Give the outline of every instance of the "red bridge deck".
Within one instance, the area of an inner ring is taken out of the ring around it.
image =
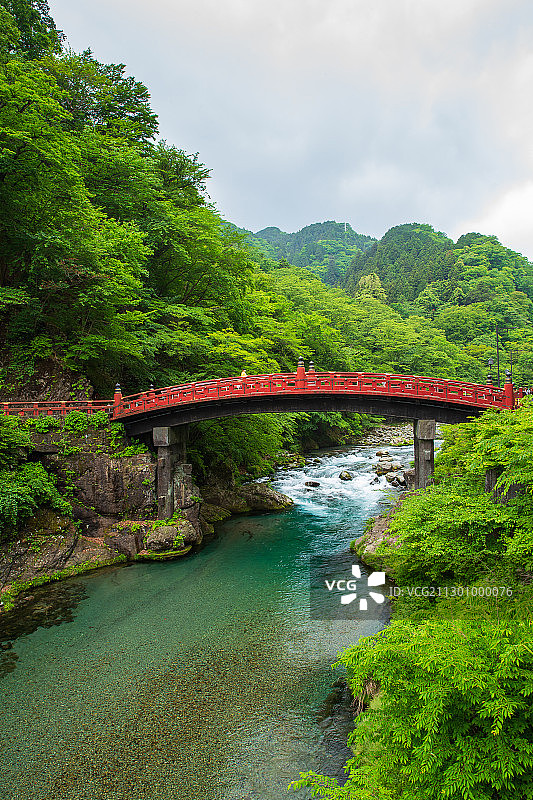
[[[490,408],[514,409],[523,393],[521,389],[514,391],[511,382],[506,383],[504,388],[443,379],[410,376],[364,373],[306,372],[299,368],[298,373],[251,376],[209,380],[158,389],[123,397],[118,389],[112,400],[48,402],[0,402],[4,415],[36,416],[43,415],[63,416],[75,409],[90,414],[103,410],[114,420],[129,420],[140,415],[148,416],[167,409],[198,404],[208,401],[219,401],[250,397],[296,396],[345,395],[420,400],[467,407],[480,410]]]

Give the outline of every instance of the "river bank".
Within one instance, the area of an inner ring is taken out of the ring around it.
[[[0,612],[12,607],[15,597],[29,588],[105,567],[138,561],[160,561],[182,557],[197,550],[214,533],[215,525],[234,514],[277,512],[289,507],[292,501],[264,484],[237,485],[227,476],[221,476],[200,489],[195,483],[190,465],[180,465],[175,477],[176,511],[170,520],[157,520],[156,474],[157,458],[145,445],[132,444],[113,427],[92,428],[82,414],[73,429],[53,427],[46,431],[30,430],[33,442],[32,458],[41,461],[72,505],[72,516],[63,515],[49,508],[41,508],[24,524],[17,538],[0,544]]]

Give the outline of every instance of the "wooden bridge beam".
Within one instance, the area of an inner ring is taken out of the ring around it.
[[[434,471],[434,441],[436,437],[436,420],[418,419],[413,420],[414,442],[415,476],[415,489],[424,488],[432,482]]]
[[[183,497],[185,484],[190,477],[192,469],[191,465],[186,464],[187,456],[186,448],[188,436],[188,425],[177,427],[154,427],[152,431],[153,443],[157,450],[157,479],[158,519],[168,519],[173,515]]]

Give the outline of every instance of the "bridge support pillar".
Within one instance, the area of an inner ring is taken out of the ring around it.
[[[153,427],[153,442],[157,450],[157,485],[158,507],[158,519],[169,519],[184,500],[185,494],[185,487],[190,483],[192,469],[191,465],[185,463],[187,458],[186,449],[188,434],[188,425],[176,427]]]
[[[427,485],[432,482],[434,470],[434,441],[436,437],[436,424],[435,420],[413,420],[414,438],[415,478],[415,489],[426,488]]]

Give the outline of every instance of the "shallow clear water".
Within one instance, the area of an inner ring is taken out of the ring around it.
[[[14,619],[4,615],[0,639],[13,641],[13,648],[0,654],[0,704],[1,800],[123,800],[281,800],[285,797],[308,797],[305,792],[287,794],[287,785],[302,770],[314,769],[343,779],[346,734],[352,722],[348,709],[337,708],[333,715],[325,700],[337,675],[330,667],[340,649],[380,629],[384,622],[369,620],[311,620],[309,612],[309,557],[328,554],[350,567],[349,541],[361,533],[365,520],[381,510],[389,488],[384,479],[371,486],[375,448],[358,447],[350,451],[321,454],[319,463],[276,475],[275,486],[295,499],[295,508],[284,514],[242,517],[221,525],[218,538],[192,557],[180,561],[107,570],[36,591]],[[392,451],[407,465],[413,454],[409,447]],[[342,483],[337,475],[347,468],[355,480]],[[304,481],[317,480],[321,486],[310,489]]]

